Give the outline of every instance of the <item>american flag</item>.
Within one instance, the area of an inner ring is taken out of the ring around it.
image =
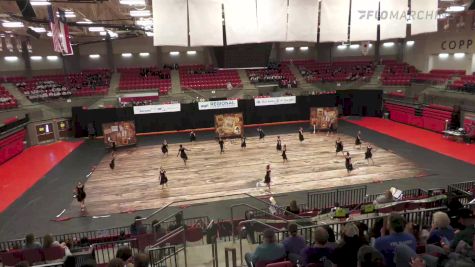
[[[73,55],[72,47],[70,42],[69,29],[67,23],[66,25],[66,20],[64,10],[58,9],[59,18],[55,17],[55,12],[53,12],[53,8],[50,4],[48,7],[48,13],[51,31],[52,33],[53,46],[55,51],[64,55]]]

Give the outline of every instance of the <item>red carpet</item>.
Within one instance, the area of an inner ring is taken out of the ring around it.
[[[343,119],[343,120],[395,138],[427,149],[475,165],[475,145],[469,145],[448,140],[444,138],[442,134],[437,133],[411,126],[379,118],[366,117],[359,120],[351,120]]]
[[[0,166],[0,212],[2,212],[25,192],[50,171],[54,167],[73,151],[83,143],[81,142],[67,142],[61,141],[52,144],[36,146],[27,149],[17,156],[1,165]]]

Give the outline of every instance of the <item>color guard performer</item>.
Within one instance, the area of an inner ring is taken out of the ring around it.
[[[185,151],[189,151],[189,150],[185,148],[184,148],[181,144],[178,152],[177,157],[180,156],[183,161],[185,166],[186,166],[187,161],[188,159],[187,155]]]

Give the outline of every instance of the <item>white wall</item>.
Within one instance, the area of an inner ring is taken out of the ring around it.
[[[439,69],[460,70],[465,70],[467,74],[472,72],[471,71],[472,59],[473,55],[467,54],[462,58],[456,58],[453,54],[449,54],[449,57],[445,58],[442,58],[437,55],[432,55],[430,56],[432,60],[432,68],[430,69]]]

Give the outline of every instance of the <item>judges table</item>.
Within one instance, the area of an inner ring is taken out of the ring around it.
[[[444,132],[443,130],[444,138],[458,142],[462,142],[464,141],[465,133],[464,131],[454,130],[445,130]]]

